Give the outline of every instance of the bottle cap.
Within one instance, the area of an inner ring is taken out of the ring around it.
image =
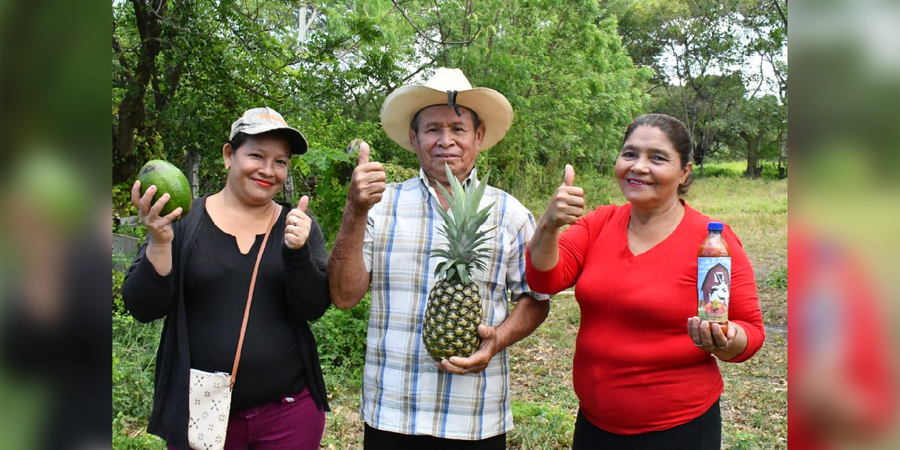
[[[719,231],[723,230],[723,224],[720,222],[711,221],[708,225],[708,230],[713,231]]]

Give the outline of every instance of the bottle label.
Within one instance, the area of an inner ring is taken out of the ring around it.
[[[698,315],[701,320],[707,320],[711,322],[728,322],[728,314],[731,278],[731,257],[698,257]]]

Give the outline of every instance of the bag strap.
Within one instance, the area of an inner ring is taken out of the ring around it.
[[[277,219],[280,209],[280,205],[276,204],[274,211],[261,245],[250,281],[248,297],[242,323],[240,335],[230,379],[230,388],[233,389],[235,381],[242,350],[242,346],[248,321],[253,295],[259,267],[270,233]]]

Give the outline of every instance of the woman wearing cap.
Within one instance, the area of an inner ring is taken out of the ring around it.
[[[555,293],[576,284],[575,294],[582,313],[574,360],[574,387],[580,401],[573,448],[686,449],[712,449],[721,447],[721,420],[719,400],[724,384],[716,361],[743,362],[759,351],[765,337],[752,268],[738,238],[726,225],[723,234],[733,256],[728,332],[697,317],[697,251],[708,233],[709,218],[696,211],[679,198],[692,182],[691,137],[683,123],[667,115],[649,114],[639,117],[626,128],[623,146],[615,165],[615,176],[629,204],[601,206],[582,218],[583,190],[574,185],[574,171],[567,165],[564,181],[549,202],[527,251],[526,273],[530,286],[540,292]],[[563,225],[572,225],[561,233]]]
[[[307,322],[322,317],[330,303],[325,267],[327,258],[322,231],[314,218],[305,211],[309,199],[304,196],[296,206],[274,200],[289,174],[290,155],[305,153],[308,144],[300,132],[288,126],[280,114],[268,108],[250,109],[233,124],[229,140],[222,148],[228,176],[223,190],[194,200],[190,214],[176,222],[182,208],[160,218],[159,212],[169,198],[167,194],[151,205],[156,188],[152,185],[141,198],[139,181],[133,186],[132,199],[147,229],[147,241],[128,271],[123,286],[123,298],[132,315],[142,323],[166,317],[157,358],[154,403],[147,431],[163,438],[172,449],[188,449],[188,385],[190,369],[231,373],[248,298],[248,291],[258,254],[262,251],[236,379],[232,393],[225,449],[318,449],[328,405],[315,341]]]

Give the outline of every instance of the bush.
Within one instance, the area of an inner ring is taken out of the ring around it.
[[[113,314],[112,319],[112,419],[114,436],[135,435],[135,431],[145,429],[151,411],[154,388],[153,381],[156,354],[162,327],[162,320],[147,324],[140,324],[129,315]]]
[[[346,310],[331,307],[323,317],[312,323],[311,327],[316,339],[323,371],[326,378],[326,385],[330,388],[344,384],[359,385],[362,379],[362,372],[365,361],[366,345],[370,301],[368,293],[356,307]]]
[[[125,272],[116,269],[116,261],[124,261],[125,257],[114,253],[113,258],[112,281],[112,312],[114,316],[123,316],[127,314],[121,292],[122,287],[125,277]]]

